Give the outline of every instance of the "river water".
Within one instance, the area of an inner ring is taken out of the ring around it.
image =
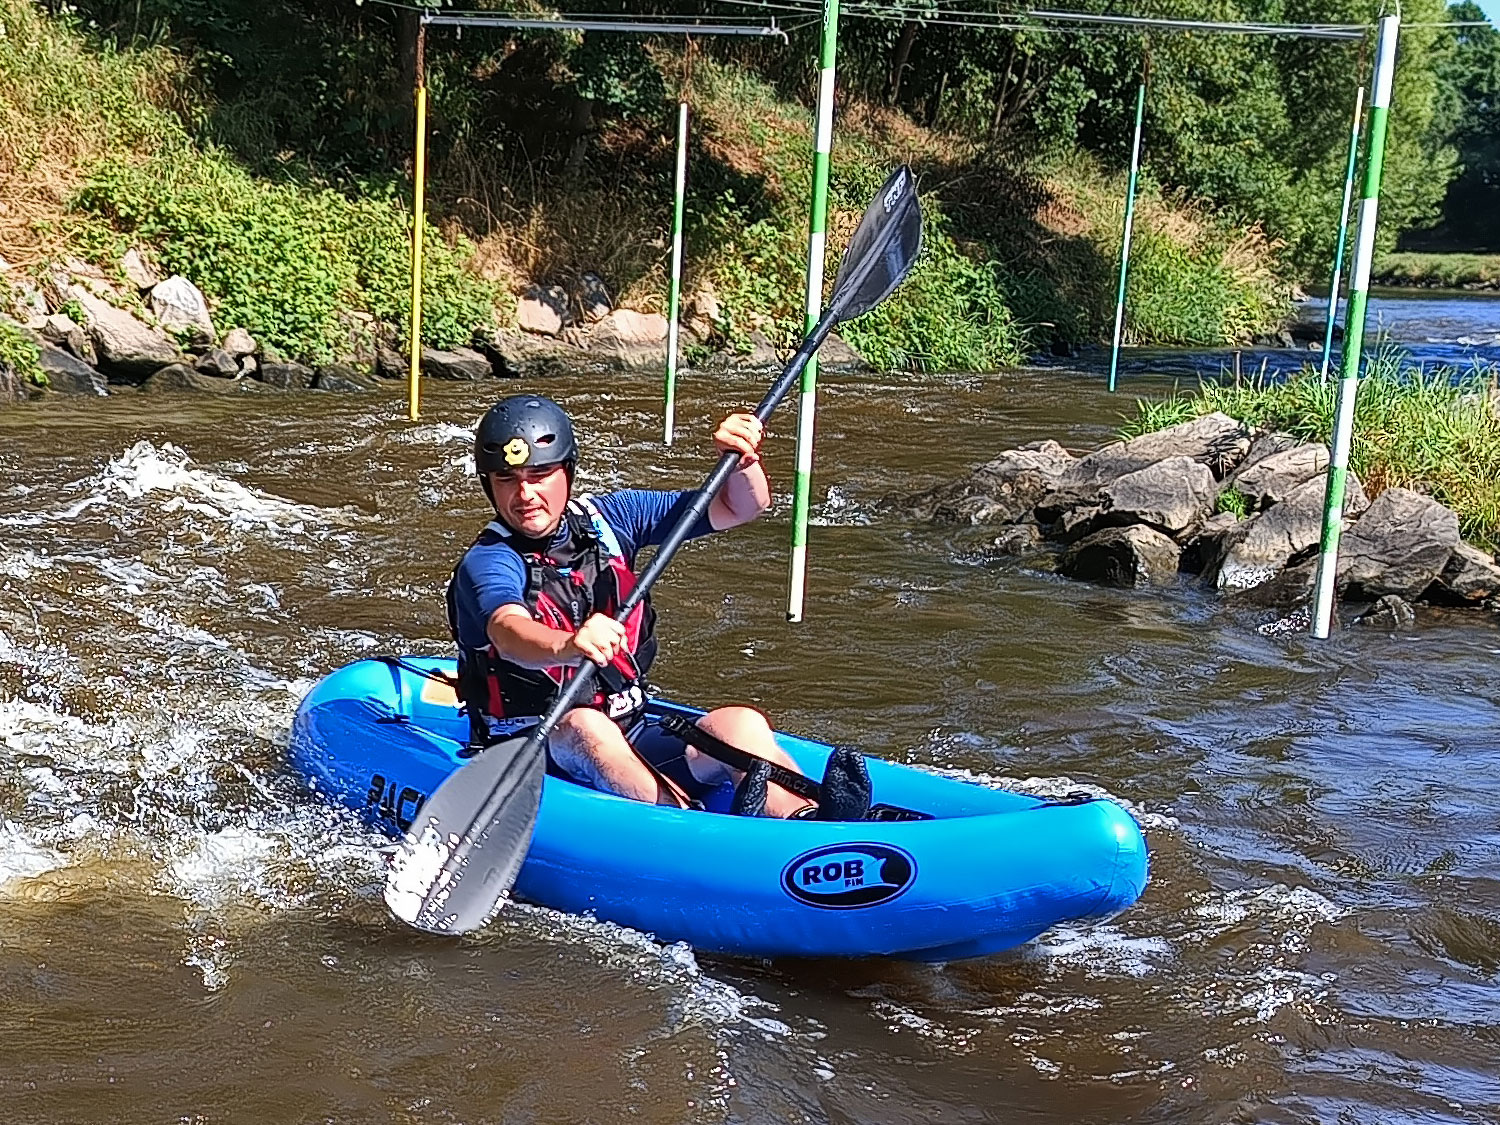
[[[1077,450],[1107,441],[1127,402],[1066,371],[1021,370],[991,377],[825,379],[808,620],[790,627],[783,612],[792,413],[778,415],[768,456],[779,505],[762,523],[688,547],[659,588],[665,642],[657,676],[672,696],[704,705],[758,702],[785,727],[993,784],[1095,788],[1128,803],[1153,847],[1152,881],[1138,906],[1102,926],[1059,929],[1011,955],[946,965],[718,960],[617,927],[520,905],[458,944],[430,940],[391,923],[380,900],[381,841],[305,794],[283,765],[287,729],[300,697],[322,672],[371,652],[445,652],[441,591],[451,564],[486,516],[466,465],[467,428],[502,387],[430,386],[423,421],[408,424],[396,392],[202,401],[129,396],[0,412],[0,1089],[9,1122],[1253,1122],[1494,1122],[1500,1114],[1500,680],[1500,619],[1427,612],[1407,635],[1345,629],[1322,645],[1188,585],[1154,593],[1097,589],[986,555],[984,535],[903,522],[880,511],[878,498],[952,477],[1001,448],[1050,436]],[[705,436],[719,412],[760,398],[761,376],[684,379],[679,444],[662,448],[654,378],[566,378],[539,384],[574,410],[586,444],[586,484],[692,486],[711,462]]]
[[[1459,291],[1376,289],[1369,296],[1363,354],[1367,359],[1380,348],[1394,349],[1406,362],[1430,368],[1446,366],[1462,374],[1477,364],[1500,364],[1500,293]],[[1234,353],[1188,349],[1123,348],[1119,368],[1121,378],[1168,375],[1177,378],[1184,387],[1191,387],[1199,376],[1215,376],[1234,367]],[[1316,336],[1320,350],[1251,347],[1239,350],[1238,359],[1242,375],[1293,373],[1308,363],[1320,367],[1327,309],[1326,295],[1301,302],[1296,318]],[[1089,369],[1108,365],[1108,348],[1086,348],[1081,358]],[[1342,354],[1341,342],[1336,339],[1330,354],[1330,371],[1337,376]],[[1340,299],[1337,324],[1344,324],[1346,300]],[[1066,367],[1078,366],[1072,361],[1055,361]]]

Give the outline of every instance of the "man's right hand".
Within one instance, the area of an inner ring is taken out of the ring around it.
[[[594,614],[588,618],[569,640],[562,654],[568,664],[576,663],[580,657],[602,667],[608,665],[614,658],[627,649],[627,635],[624,626],[606,614]]]

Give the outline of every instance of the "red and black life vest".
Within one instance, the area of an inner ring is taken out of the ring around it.
[[[475,542],[476,546],[504,542],[519,553],[526,566],[525,606],[537,622],[571,633],[595,612],[613,616],[637,582],[616,536],[590,497],[570,499],[564,515],[569,534],[545,553],[523,548],[512,530],[497,520],[488,523]],[[459,693],[469,714],[472,743],[481,746],[493,740],[486,717],[500,719],[542,716],[552,706],[559,689],[575,673],[573,667],[527,668],[501,658],[492,645],[479,649],[464,648],[458,634],[454,582],[450,582],[447,596],[449,624],[459,648]],[[655,656],[654,613],[647,598],[634,608],[624,623],[628,648],[607,667],[594,670],[601,687],[590,703],[628,730],[645,708],[645,676]]]

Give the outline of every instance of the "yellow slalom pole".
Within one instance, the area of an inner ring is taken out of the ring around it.
[[[409,419],[415,421],[420,417],[420,376],[423,241],[425,223],[425,139],[426,93],[424,68],[425,25],[419,29],[417,47],[416,125],[412,259],[412,289],[410,321]]]

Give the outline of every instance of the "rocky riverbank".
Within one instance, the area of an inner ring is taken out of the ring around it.
[[[111,394],[126,391],[236,394],[275,391],[361,392],[408,376],[410,357],[389,329],[365,313],[346,313],[347,352],[335,362],[314,363],[283,355],[238,325],[222,332],[202,292],[185,276],[158,277],[143,255],[133,250],[112,270],[75,259],[51,269],[40,282],[0,267],[0,290],[7,298],[0,322],[36,346],[34,369],[0,360],[0,404],[38,397]],[[468,381],[519,377],[585,369],[665,368],[668,321],[659,314],[614,307],[598,278],[586,278],[578,294],[554,286],[525,293],[518,304],[518,330],[496,330],[470,347],[422,349],[420,364],[426,378]],[[703,288],[686,304],[680,346],[693,351],[699,367],[775,367],[782,359],[764,334],[755,330],[737,346],[725,336],[712,289]],[[861,356],[832,336],[819,353],[825,366],[845,370],[866,367]]]
[[[1007,450],[961,479],[912,496],[887,498],[886,508],[942,525],[996,526],[992,551],[1025,557],[1071,578],[1114,586],[1143,587],[1192,580],[1256,604],[1287,607],[1311,598],[1329,458],[1325,445],[1301,442],[1283,433],[1257,431],[1224,414],[1215,413],[1078,456],[1049,440]],[[1374,618],[1387,624],[1411,621],[1414,602],[1499,608],[1500,568],[1493,554],[1461,539],[1457,514],[1431,497],[1406,488],[1389,488],[1370,499],[1354,473],[1349,474],[1337,583],[1341,601],[1378,605]]]

